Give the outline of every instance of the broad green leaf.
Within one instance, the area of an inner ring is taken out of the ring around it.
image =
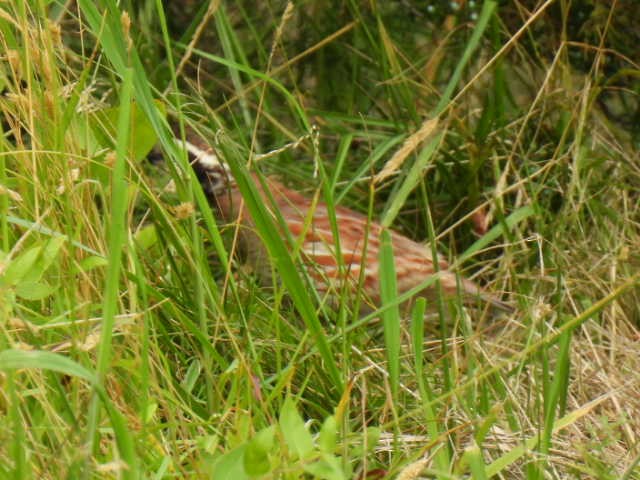
[[[184,378],[181,383],[181,385],[186,392],[191,393],[200,375],[202,370],[202,366],[200,362],[196,359],[192,361],[188,368]]]
[[[321,459],[316,462],[310,464],[306,464],[303,466],[304,470],[318,478],[325,480],[345,480],[348,478],[342,470],[339,458],[333,455],[323,454]]]
[[[66,241],[66,237],[55,237],[48,240],[44,245],[40,245],[30,248],[11,260],[7,268],[3,277],[4,282],[9,285],[16,285],[20,283],[37,283],[45,272],[51,265],[57,256],[62,246]]]
[[[41,255],[39,255],[34,265],[22,279],[22,282],[38,282],[57,257],[61,248],[66,241],[66,237],[62,236],[58,237],[54,237],[48,240],[42,249]]]
[[[158,409],[158,403],[154,402],[149,402],[144,410],[143,415],[143,421],[146,423],[153,421],[155,416]]]
[[[5,284],[11,285],[15,285],[21,281],[26,277],[34,266],[42,250],[42,246],[35,246],[23,252],[19,255],[11,260],[5,271],[4,275],[1,277]]]
[[[134,238],[136,242],[143,250],[147,250],[157,243],[157,233],[154,225],[148,225],[139,230],[135,235]]]
[[[369,451],[373,451],[373,450],[378,444],[381,434],[381,429],[378,427],[366,427],[367,446]]]
[[[73,137],[80,150],[86,153],[89,158],[94,157],[98,151],[105,147],[97,140],[89,123],[93,114],[85,114],[83,117],[75,113],[70,120],[70,129],[73,133]]]
[[[47,241],[47,243],[43,250],[42,255],[38,261],[39,266],[43,272],[47,270],[51,265],[57,257],[62,247],[67,240],[67,238],[63,236],[54,237]]]
[[[296,408],[295,402],[291,397],[287,397],[282,408],[280,415],[280,427],[286,443],[290,451],[298,455],[299,458],[304,459],[313,453],[313,440],[311,435],[306,428],[303,420]]]
[[[226,453],[216,460],[211,478],[218,480],[244,480],[249,478],[244,468],[244,456],[246,445],[243,445]]]
[[[334,452],[337,444],[336,440],[337,432],[337,424],[335,416],[328,416],[325,420],[320,431],[318,442],[318,446],[321,451],[329,454]]]
[[[246,472],[251,476],[257,476],[267,474],[271,469],[271,463],[269,459],[269,453],[273,450],[275,437],[276,427],[273,425],[260,431],[256,435],[246,446],[244,457],[244,467]]]
[[[143,110],[135,103],[130,106],[131,116],[131,132],[128,151],[128,155],[135,161],[139,161],[145,158],[157,142],[157,138],[156,133]],[[94,134],[100,144],[106,148],[115,148],[116,128],[118,121],[120,106],[97,111],[90,119],[90,124]],[[165,104],[157,100],[153,102],[164,117],[166,110]]]
[[[45,282],[20,282],[15,288],[16,295],[22,299],[36,301],[41,300],[51,295],[56,289]]]
[[[92,255],[92,256],[87,257],[80,262],[80,267],[85,273],[97,268],[107,266],[108,262],[105,257]]]
[[[9,289],[0,287],[0,318],[8,318],[13,311],[16,304],[16,295],[14,289],[10,288]]]

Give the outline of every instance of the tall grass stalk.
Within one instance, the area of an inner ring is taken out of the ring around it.
[[[287,2],[137,2],[5,2],[0,7],[0,478],[371,478],[541,478],[630,479],[638,477],[639,395],[637,246],[640,242],[636,130],[638,44],[632,8],[625,3],[545,1],[532,11],[510,2]],[[326,206],[334,236],[342,229],[335,211],[347,206],[425,245],[427,251],[449,261],[450,267],[516,307],[512,314],[496,314],[442,297],[438,273],[398,296],[396,253],[386,240],[380,260],[383,303],[360,315],[368,300],[356,286],[338,284],[329,297],[316,291],[300,253],[300,241],[284,230],[282,214],[258,194],[267,174]],[[268,255],[262,276],[247,264],[237,225],[224,223],[200,186],[180,143],[195,130],[231,168],[254,224],[240,226],[259,237]],[[154,144],[165,160],[151,164],[145,158]],[[413,297],[427,287],[429,302]]]

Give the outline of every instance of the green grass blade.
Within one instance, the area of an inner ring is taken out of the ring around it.
[[[39,369],[44,369],[71,376],[81,378],[89,382],[93,385],[97,384],[97,376],[92,372],[66,357],[52,352],[42,351],[27,351],[21,350],[10,349],[0,352],[0,370]]]
[[[426,299],[422,297],[416,300],[412,311],[411,324],[411,334],[414,357],[414,366],[416,374],[416,378],[423,408],[424,421],[430,439],[440,439],[442,434],[440,426],[442,422],[431,403],[433,396],[428,380],[424,371],[424,360],[423,349],[425,322]],[[435,455],[435,462],[438,472],[445,472],[449,470],[450,466],[450,460],[447,448],[437,448]],[[446,478],[442,473],[435,473],[439,480]]]
[[[375,148],[369,157],[347,181],[345,186],[341,189],[340,193],[336,196],[336,203],[341,203],[349,192],[357,183],[362,181],[362,177],[366,175],[368,171],[372,170],[375,166],[387,153],[392,148],[404,140],[405,136],[403,135],[397,135],[386,139]]]
[[[112,176],[111,209],[108,236],[108,261],[102,313],[102,325],[98,352],[96,372],[100,386],[109,368],[111,356],[113,329],[118,306],[122,251],[126,234],[126,221],[128,196],[125,175],[127,157],[127,149],[130,130],[131,97],[133,85],[133,69],[125,69],[120,95],[120,108],[117,129],[116,156]],[[88,453],[93,453],[94,443],[99,421],[98,400],[94,398],[89,410],[88,425]]]
[[[439,115],[447,106],[462,76],[462,74],[467,64],[472,57],[473,53],[478,49],[482,37],[496,8],[497,4],[494,0],[487,0],[483,3],[483,7],[471,36],[459,61],[442,95],[438,104],[435,109],[435,115]]]
[[[37,223],[19,218],[8,214],[6,217],[7,222],[19,226],[29,229],[53,238],[59,238],[64,237],[75,247],[88,253],[99,257],[103,257],[103,255],[97,251],[77,241],[71,239],[66,235],[58,231],[53,230]]]
[[[545,346],[558,340],[563,334],[576,328],[584,323],[602,310],[613,301],[637,285],[640,281],[640,274],[637,274],[626,281],[615,289],[605,297],[594,303],[588,308],[578,315],[565,322],[558,330],[531,344],[520,351],[490,367],[454,388],[448,389],[441,395],[433,400],[430,404],[437,404],[471,387],[478,382],[490,377],[504,369],[509,368],[513,363],[529,357],[536,352]]]
[[[426,299],[422,297],[416,300],[412,310],[411,323],[411,334],[414,357],[414,366],[416,374],[416,377],[419,383],[423,380],[424,364],[423,366],[424,359],[423,352],[425,312],[426,306]]]
[[[5,194],[0,194],[0,249],[5,252],[9,252],[9,243],[10,239],[9,232],[9,221],[8,217],[9,205],[9,197]],[[4,146],[4,142],[0,141],[0,185],[3,186],[7,184],[7,168],[5,155],[3,154]],[[4,131],[0,131],[0,135],[4,135]]]
[[[218,8],[215,15],[215,23],[218,34],[224,53],[224,58],[239,65],[248,65],[247,60],[243,54],[240,45],[227,16],[226,12],[225,5],[221,4]],[[228,66],[228,72],[238,97],[243,119],[248,130],[254,129],[253,123],[254,123],[244,91],[244,87],[240,74],[240,70],[232,66]],[[238,52],[239,60],[236,60],[236,52]]]
[[[7,416],[10,420],[13,428],[13,438],[11,448],[11,452],[13,459],[13,469],[12,476],[18,480],[31,478],[27,458],[26,448],[27,440],[26,429],[20,411],[20,403],[16,389],[16,385],[13,372],[7,372],[7,392],[9,397],[10,403]],[[0,370],[2,368],[0,361]]]
[[[504,234],[504,227],[511,229],[518,224],[535,214],[535,210],[533,206],[529,205],[525,205],[512,212],[505,220],[504,224],[498,224],[493,227],[486,233],[472,244],[467,250],[458,257],[458,262],[463,262],[471,257],[489,245]]]
[[[118,310],[118,297],[121,267],[122,252],[126,237],[127,205],[128,198],[125,174],[127,159],[127,148],[130,130],[130,114],[132,87],[133,69],[127,69],[121,89],[120,108],[118,123],[115,163],[112,176],[111,212],[108,245],[109,251],[107,257],[108,262],[106,284],[104,295],[102,332],[97,363],[97,374],[101,382],[107,371],[110,360],[112,331],[116,314]]]
[[[335,196],[335,191],[336,185],[340,178],[346,160],[348,156],[349,150],[354,138],[353,134],[347,134],[341,139],[335,161],[335,165],[330,185],[330,190]]]
[[[390,386],[394,403],[398,400],[400,369],[400,324],[401,320],[400,316],[399,307],[396,302],[393,307],[383,310],[382,317],[387,357]],[[397,298],[397,281],[395,269],[395,263],[390,232],[386,229],[381,232],[380,247],[380,289],[381,301],[383,306],[393,303]]]
[[[391,198],[381,218],[381,224],[388,228],[393,222],[409,196],[413,190],[423,178],[423,170],[429,163],[433,157],[443,137],[444,133],[440,133],[433,137],[422,150],[408,172],[406,177],[399,188]]]
[[[482,455],[482,453],[478,445],[474,444],[466,450],[464,454],[464,459],[468,464],[470,469],[471,475],[472,480],[487,480],[488,478],[484,461]]]
[[[274,87],[277,91],[281,93],[294,110],[298,119],[301,120],[305,130],[309,133],[312,129],[306,113],[298,101],[284,85],[268,75],[264,73],[247,66],[225,58],[194,48],[192,51],[206,59],[220,64],[228,68],[236,70],[261,80]],[[178,44],[179,47],[186,48],[186,45]]]
[[[99,376],[69,358],[56,353],[45,351],[28,351],[9,349],[0,352],[0,371],[8,371],[28,369],[39,370],[47,370],[70,376],[84,379],[94,386],[97,394],[109,415],[121,458],[127,466],[122,473],[122,478],[134,480],[138,478],[137,467],[137,459],[131,434],[128,430],[126,422],[118,410],[114,407],[105,391],[101,386]]]
[[[485,467],[486,474],[489,479],[497,475],[503,474],[507,469],[512,464],[535,449],[540,440],[540,436],[536,434],[500,457]],[[569,426],[575,423],[588,414],[599,405],[609,399],[610,395],[605,395],[592,401],[559,419],[554,423],[552,432],[556,433]]]
[[[220,146],[229,165],[245,202],[245,206],[248,210],[277,269],[283,282],[292,298],[293,302],[315,341],[326,368],[338,391],[342,390],[342,380],[336,364],[336,360],[314,307],[312,298],[307,289],[306,282],[302,279],[297,270],[290,250],[283,239],[279,229],[275,224],[248,172],[238,159],[239,155],[235,149],[229,145],[221,142]]]
[[[559,351],[557,357],[555,371],[549,393],[546,397],[545,406],[545,415],[543,435],[540,442],[539,451],[541,456],[540,467],[537,472],[538,478],[542,478],[547,456],[550,448],[557,410],[559,403],[564,403],[563,397],[566,397],[566,387],[568,384],[570,357],[569,359],[572,330],[567,330],[559,337]]]
[[[443,136],[442,132],[430,140],[420,153],[399,188],[389,202],[382,218],[382,224],[390,227],[409,195],[423,177],[423,169],[428,164],[435,153]],[[434,116],[438,116],[446,108],[468,62],[479,45],[482,36],[496,7],[496,1],[486,1],[483,5],[483,9],[463,54],[451,78],[436,107]]]

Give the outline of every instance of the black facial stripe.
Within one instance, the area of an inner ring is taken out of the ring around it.
[[[192,166],[205,192],[209,195],[217,195],[224,191],[229,186],[230,180],[228,173],[222,166],[218,165],[213,166],[205,165],[200,162],[196,161]]]

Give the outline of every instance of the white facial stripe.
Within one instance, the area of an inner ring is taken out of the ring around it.
[[[213,168],[219,166],[226,168],[220,161],[215,153],[206,151],[199,148],[191,143],[187,141],[175,140],[184,147],[190,154],[194,156],[197,162],[201,164],[205,168]]]

